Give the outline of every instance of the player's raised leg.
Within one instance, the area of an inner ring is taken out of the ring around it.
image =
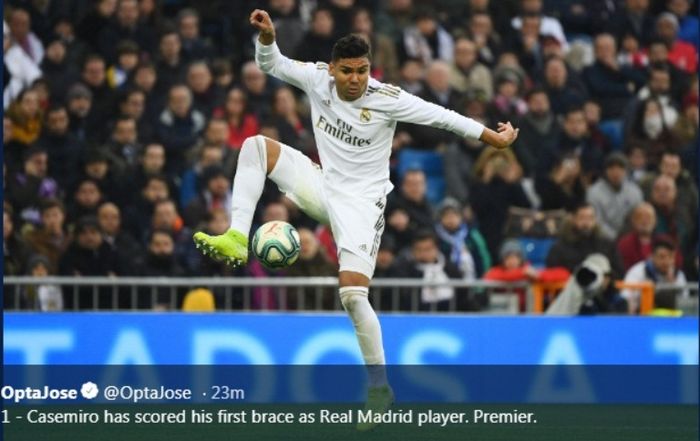
[[[371,410],[376,413],[383,413],[390,407],[394,399],[393,392],[387,381],[381,327],[376,313],[369,302],[368,297],[369,277],[363,273],[351,271],[342,271],[349,266],[364,266],[365,262],[351,254],[341,250],[341,270],[339,274],[340,295],[341,303],[351,318],[362,354],[368,371],[369,383],[368,395],[364,410]],[[375,423],[357,423],[357,429],[363,431],[369,430],[375,427]]]
[[[226,233],[216,236],[211,236],[201,232],[196,232],[193,238],[196,245],[204,254],[233,266],[245,264],[248,259],[248,238],[256,206],[263,190],[266,177],[276,166],[281,150],[279,143],[273,140],[257,135],[246,139],[243,144],[239,155],[232,193],[231,226]]]

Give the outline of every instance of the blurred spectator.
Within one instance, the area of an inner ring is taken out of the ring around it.
[[[463,210],[459,202],[451,198],[445,198],[438,211],[438,222],[435,228],[437,235],[439,248],[449,261],[456,266],[467,280],[474,280],[480,278],[491,266],[491,259],[486,242],[481,234],[475,226],[469,224],[463,216]]]
[[[27,261],[30,255],[30,248],[24,240],[14,228],[13,213],[11,206],[4,204],[3,229],[4,265],[4,274],[10,276],[22,275],[24,274]]]
[[[446,149],[443,153],[443,165],[446,184],[445,193],[463,203],[467,203],[469,192],[469,187],[472,177],[473,165],[479,156],[488,145],[477,139],[465,137],[448,144]],[[461,113],[485,125],[490,125],[487,114],[487,103],[480,98],[467,96],[463,102]]]
[[[412,26],[404,27],[399,48],[402,61],[408,58],[416,58],[421,60],[426,64],[438,59],[448,63],[452,62],[454,55],[454,41],[452,37],[439,23],[436,18],[434,10],[428,7],[416,8]]]
[[[670,89],[672,98],[676,102],[681,102],[691,83],[690,79],[692,75],[677,67],[669,61],[669,50],[665,43],[659,39],[651,40],[648,50],[649,64],[652,69],[666,70],[670,76]]]
[[[148,234],[146,254],[136,266],[138,275],[145,277],[182,277],[186,275],[186,271],[178,263],[175,252],[175,243],[170,231],[161,229],[155,229]],[[139,289],[138,308],[150,308],[158,310],[169,310],[172,304],[180,304],[183,292],[166,286],[153,289]]]
[[[10,36],[9,30],[5,25],[4,30],[4,41],[3,45],[4,51],[3,66],[3,107],[6,111],[11,103],[17,98],[20,93],[27,88],[37,79],[41,77],[42,73],[38,66]]]
[[[97,44],[98,42],[95,37],[99,35],[101,31],[111,25],[111,20],[117,8],[117,0],[98,0],[92,3],[93,9],[86,14],[78,24],[76,29],[77,35],[81,40],[92,46],[91,50],[98,50]]]
[[[129,40],[122,40],[116,48],[117,54],[116,62],[109,67],[106,72],[107,81],[110,86],[115,89],[120,88],[132,80],[132,78],[139,61],[139,48],[137,44]]]
[[[536,38],[539,35],[553,38],[563,47],[564,51],[568,51],[568,43],[561,24],[557,18],[549,16],[543,14],[543,0],[520,0],[520,14],[511,20],[512,27],[517,30],[523,30],[528,26],[525,22],[532,17],[537,17],[539,22],[537,33],[531,34],[525,31],[524,35]]]
[[[649,63],[648,56],[644,48],[640,46],[640,42],[634,34],[628,33],[623,36],[620,43],[620,49],[617,56],[620,66],[641,69],[646,67]]]
[[[138,133],[136,120],[127,116],[120,116],[115,122],[109,141],[105,147],[110,160],[117,172],[122,173],[135,166],[143,148],[138,137]]]
[[[146,94],[139,89],[128,88],[121,92],[118,102],[120,116],[132,118],[136,121],[137,129],[137,138],[142,141],[147,141],[153,138],[153,130],[152,123],[146,114]]]
[[[180,214],[174,201],[169,199],[159,201],[154,204],[153,213],[150,225],[152,230],[164,230],[169,232],[175,241],[175,253],[178,263],[183,267],[186,272],[191,273],[198,267],[202,257],[200,253],[196,249],[192,240],[192,230],[186,226]]]
[[[546,60],[544,66],[542,84],[550,100],[552,111],[557,115],[562,115],[569,109],[573,107],[577,107],[582,105],[586,97],[585,85],[573,77],[572,73],[563,59],[554,57]]]
[[[579,158],[585,180],[590,183],[602,170],[604,147],[599,140],[592,138],[588,125],[583,107],[575,107],[567,110],[563,118],[562,129],[559,133],[559,138],[556,143],[556,149],[552,151],[543,151],[538,164],[538,168],[542,173],[550,170],[558,157],[575,155]]]
[[[585,68],[583,74],[591,96],[599,101],[603,110],[603,119],[616,119],[621,117],[625,106],[627,102],[644,82],[644,76],[641,72],[629,67],[620,66],[617,59],[617,48],[615,40],[612,35],[605,33],[597,35],[594,40],[595,58],[594,64]]]
[[[114,170],[104,150],[99,148],[89,150],[85,153],[81,173],[73,176],[73,179],[68,188],[68,192],[72,192],[77,187],[79,183],[86,179],[94,181],[98,186],[103,196],[107,199],[119,204],[123,204],[128,202],[132,195],[128,184],[124,181],[125,177]]]
[[[221,208],[230,213],[231,193],[231,184],[222,167],[218,165],[212,165],[202,170],[202,188],[196,198],[190,201],[186,207],[183,215],[185,223],[188,227],[193,228],[203,221],[207,213],[215,209]]]
[[[203,61],[191,62],[187,69],[187,74],[186,78],[188,87],[193,91],[194,107],[201,112],[207,117],[210,117],[214,109],[220,106],[223,101],[223,91],[213,81],[213,77],[207,63]]]
[[[35,143],[48,151],[48,168],[49,172],[58,182],[60,187],[66,188],[70,180],[71,175],[78,166],[81,157],[83,153],[83,145],[73,134],[69,132],[69,117],[68,112],[65,106],[58,104],[54,104],[47,110],[45,122],[41,137]]]
[[[240,87],[234,87],[228,91],[223,109],[219,110],[214,113],[217,117],[221,117],[225,119],[228,124],[228,134],[227,145],[231,148],[239,150],[246,138],[258,134],[260,127],[258,117],[253,113],[249,111],[246,93]]]
[[[39,136],[41,132],[43,120],[43,113],[40,107],[39,98],[37,93],[31,89],[25,89],[9,107],[7,113],[13,124],[12,129],[11,139],[21,142],[28,145],[33,143]]]
[[[68,89],[66,96],[67,107],[69,115],[69,124],[70,132],[81,142],[85,142],[88,138],[88,132],[92,129],[89,117],[92,109],[93,97],[92,93],[87,87],[80,83],[76,83]]]
[[[682,145],[687,146],[684,150],[694,152],[698,139],[698,127],[700,123],[698,104],[698,95],[690,95],[683,101],[682,113],[679,118],[673,131],[679,138]]]
[[[697,50],[693,45],[678,38],[679,26],[678,18],[672,13],[666,12],[659,15],[656,21],[656,35],[665,43],[669,50],[668,57],[669,61],[678,68],[690,74],[697,72],[698,59]]]
[[[492,147],[487,147],[479,157],[474,167],[475,181],[471,188],[471,205],[476,216],[478,226],[487,243],[490,255],[497,256],[503,237],[503,230],[508,214],[509,207],[514,206],[530,208],[530,203],[521,184],[522,170],[511,150],[498,150]]]
[[[564,288],[546,311],[546,315],[568,315],[617,314],[626,314],[628,310],[628,303],[620,294],[615,287],[612,270],[609,259],[603,254],[595,253],[587,256],[580,266],[576,269]]]
[[[509,33],[510,38],[506,40],[504,44],[508,50],[517,54],[520,64],[530,76],[542,69],[544,55],[543,50],[545,39],[554,37],[546,37],[542,32],[542,17],[537,14],[528,13],[513,20],[520,20],[521,26],[516,31]]]
[[[657,222],[655,233],[669,234],[680,247],[686,265],[692,265],[696,254],[697,238],[697,213],[692,213],[692,207],[682,205],[679,201],[677,187],[675,181],[669,176],[662,174],[654,180],[649,201],[654,207],[656,212]]]
[[[247,96],[247,101],[251,109],[254,110],[259,119],[264,119],[268,117],[270,113],[273,91],[274,88],[272,82],[268,81],[267,75],[260,69],[254,61],[250,61],[243,64],[241,71],[243,89]],[[325,59],[330,59],[330,52],[329,52]]]
[[[160,115],[156,127],[156,132],[166,149],[167,169],[171,172],[180,173],[184,166],[184,158],[186,150],[194,145],[200,133],[204,128],[206,123],[205,115],[192,107],[193,99],[191,91],[185,85],[174,85],[168,93],[168,102],[167,106]]]
[[[450,85],[456,90],[461,93],[469,92],[477,95],[489,102],[493,96],[493,79],[490,70],[477,59],[477,48],[473,41],[465,37],[460,37],[455,42],[454,61],[451,67],[450,74]]]
[[[78,183],[73,194],[73,199],[68,208],[68,219],[69,223],[73,223],[84,217],[95,217],[97,213],[97,208],[103,200],[103,194],[97,182],[90,178],[85,178]]]
[[[277,89],[274,94],[272,110],[274,124],[280,134],[279,141],[284,143],[309,154],[315,154],[315,146],[312,133],[310,129],[310,121],[302,116],[299,111],[296,98],[291,88],[283,86]]]
[[[501,53],[502,49],[502,45],[500,35],[494,30],[492,18],[488,13],[480,12],[476,12],[470,18],[468,24],[468,35],[475,44],[477,48],[478,56],[478,60],[485,65],[489,67],[493,67]]]
[[[626,34],[630,34],[635,36],[642,46],[647,47],[649,40],[654,34],[654,21],[649,9],[649,0],[624,0],[624,7],[615,13],[607,23],[607,29],[620,40]]]
[[[368,9],[360,7],[354,10],[351,18],[352,24],[352,32],[362,35],[369,41],[372,53],[371,76],[380,81],[398,85],[399,77],[399,64],[395,46],[393,41],[386,36],[375,32],[374,30],[373,17]]]
[[[645,149],[648,160],[650,164],[658,164],[664,152],[678,150],[679,146],[679,142],[676,136],[671,130],[672,127],[666,122],[666,118],[671,116],[664,112],[660,102],[653,98],[649,98],[639,103],[637,108],[625,142],[629,145],[638,145]]]
[[[298,8],[295,0],[270,0],[268,11],[275,25],[276,39],[282,53],[292,55],[295,51],[304,35],[304,24],[299,15]]]
[[[24,162],[22,171],[6,178],[6,197],[23,221],[38,224],[40,219],[39,210],[40,203],[43,199],[61,197],[61,190],[55,180],[48,176],[48,155],[45,149],[38,147],[31,147],[24,152]]]
[[[679,22],[678,38],[683,41],[692,44],[697,52],[700,41],[700,37],[699,33],[700,23],[697,16],[690,13],[691,5],[691,0],[668,0],[666,3],[667,7],[677,18]]]
[[[27,308],[47,312],[57,312],[63,310],[63,294],[59,286],[55,285],[41,284],[43,285],[35,285],[27,286],[24,294]],[[53,274],[49,260],[44,256],[40,255],[34,255],[29,259],[27,267],[27,274],[35,278],[40,278],[49,276]]]
[[[151,277],[181,277],[185,275],[185,271],[178,263],[175,257],[175,244],[173,238],[168,230],[158,229],[154,229],[149,235],[147,243],[147,252],[141,263],[137,265],[139,275]],[[167,303],[167,299],[160,295],[156,303]]]
[[[437,239],[431,231],[424,230],[415,234],[412,239],[410,253],[402,254],[396,261],[394,275],[400,278],[420,279],[426,283],[436,283],[445,282],[451,279],[461,279],[463,275],[458,268],[447,259],[440,251],[437,244]],[[417,304],[417,309],[424,310],[435,309],[443,311],[448,310],[451,300],[455,299],[455,288],[447,286],[426,286],[418,290],[403,289],[400,299],[400,310],[412,310]],[[464,309],[464,295],[456,299],[460,304],[459,309]]]
[[[107,61],[111,64],[117,61],[117,48],[120,41],[127,40],[133,41],[143,50],[150,53],[153,49],[155,40],[152,28],[145,24],[139,21],[140,15],[138,0],[120,0],[117,6],[115,16],[116,20],[108,22],[105,27],[99,30],[97,35],[98,47],[101,54],[104,54]],[[95,39],[95,34],[88,37],[90,39]]]
[[[205,144],[198,150],[199,155],[191,167],[184,172],[180,181],[180,205],[185,207],[197,196],[204,185],[203,176],[203,171],[212,166],[217,166],[221,167],[229,180],[232,175],[232,170],[235,166],[235,158],[231,158],[230,152],[226,151],[220,146],[213,144]]]
[[[133,274],[135,270],[135,262],[139,260],[143,253],[139,242],[127,232],[122,230],[121,225],[122,221],[121,216],[121,211],[118,206],[111,202],[105,202],[98,207],[97,214],[97,219],[104,241],[113,251],[117,255],[119,260],[123,265],[123,272],[126,274]]]
[[[384,234],[382,238],[378,249],[375,273],[373,277],[376,278],[389,278],[393,276],[393,270],[396,257],[396,243],[392,236]],[[384,301],[380,302],[384,304]]]
[[[616,239],[622,231],[629,212],[643,200],[643,195],[637,184],[627,179],[627,160],[623,154],[617,153],[612,153],[605,159],[604,173],[587,191],[586,199],[595,209],[598,216],[598,224],[603,234],[612,240]]]
[[[519,162],[522,166],[525,176],[533,176],[536,170],[538,158],[542,156],[543,152],[555,150],[559,135],[560,128],[555,116],[551,111],[549,99],[544,89],[536,88],[528,92],[526,96],[528,111],[520,120],[517,125],[520,130],[519,138],[512,148]]]
[[[49,43],[46,50],[46,55],[41,64],[41,69],[43,73],[43,78],[48,82],[52,99],[58,102],[63,101],[67,92],[66,85],[75,83],[78,79],[79,75],[77,67],[78,65],[78,60],[69,60],[67,56],[66,44],[61,39],[56,39]]]
[[[408,59],[401,65],[399,86],[406,91],[415,95],[419,95],[423,90],[424,86],[423,81],[425,74],[424,63],[418,59]]]
[[[524,78],[524,74],[516,69],[499,64],[499,67],[494,71],[495,91],[495,95],[491,104],[491,118],[495,121],[505,121],[516,120],[524,115],[527,111],[527,103],[523,100],[521,96],[524,86],[523,82]]]
[[[438,60],[430,63],[426,71],[425,82],[425,86],[419,96],[425,100],[442,106],[452,110],[458,110],[461,103],[461,95],[449,85],[449,76],[450,68],[448,64]],[[436,149],[440,149],[446,144],[456,139],[453,133],[433,127],[405,123],[399,125],[398,130],[404,130],[411,136],[413,147],[431,150]]]
[[[624,279],[624,283],[638,283],[648,281],[658,284],[664,283],[677,285],[679,289],[683,289],[683,293],[686,297],[688,293],[684,288],[687,282],[685,275],[682,270],[676,267],[675,263],[676,248],[675,241],[670,237],[661,235],[655,238],[652,243],[651,247],[652,249],[650,257],[633,265],[626,273]],[[629,312],[634,314],[639,312],[640,302],[640,294],[638,290],[633,290],[627,289],[622,292],[622,296],[629,302]],[[675,296],[678,290],[674,290],[670,294],[674,299],[671,303],[675,305]],[[657,293],[657,298],[655,303],[659,303],[658,301],[660,296]]]
[[[433,225],[433,211],[426,197],[426,177],[422,170],[413,169],[407,171],[404,175],[399,193],[393,193],[387,204],[387,212],[392,212],[398,209],[402,210],[408,217],[408,222],[407,229],[414,232],[423,229],[431,229]]]
[[[401,37],[402,30],[412,24],[414,3],[413,0],[388,0],[385,7],[380,12],[377,17],[377,31],[387,36],[393,41],[398,41]]]
[[[331,11],[326,8],[319,7],[313,11],[310,28],[304,35],[296,49],[296,58],[301,61],[312,62],[329,62],[331,57],[332,48],[335,42],[335,23]]]
[[[44,56],[44,48],[42,42],[32,30],[31,23],[31,18],[29,12],[25,9],[19,8],[15,8],[10,10],[7,18],[10,32],[12,39],[36,65],[40,64]]]
[[[575,155],[563,155],[555,163],[551,171],[546,175],[536,176],[534,184],[535,190],[541,201],[540,208],[543,210],[549,210],[564,209],[568,211],[572,211],[585,200],[586,196],[584,183],[582,177],[580,160]]]
[[[693,178],[690,174],[683,166],[680,155],[674,152],[666,152],[661,156],[661,160],[658,166],[658,171],[651,172],[645,176],[640,185],[647,199],[650,197],[654,183],[657,177],[661,175],[667,176],[673,180],[676,185],[678,204],[688,209],[694,219],[698,212],[698,189]]]
[[[564,224],[558,238],[552,246],[546,258],[546,265],[550,267],[561,266],[572,272],[585,260],[588,255],[596,253],[603,254],[610,262],[613,278],[622,277],[622,267],[613,242],[609,240],[602,234],[598,225],[595,208],[589,204],[584,203],[575,209],[568,222]]]
[[[177,25],[182,47],[182,55],[185,61],[202,60],[210,59],[213,55],[213,51],[209,42],[200,35],[200,15],[195,9],[187,8],[181,10],[177,16]]]
[[[160,176],[165,175],[166,155],[164,146],[159,143],[153,142],[146,145],[138,157],[138,163],[133,166],[129,171],[131,185],[136,189],[143,188],[149,176]],[[175,190],[175,184],[172,179],[168,176],[168,185],[171,191]]]
[[[502,244],[499,254],[499,264],[492,267],[483,275],[483,280],[488,280],[504,282],[520,282],[529,281],[552,282],[566,280],[569,276],[569,271],[563,268],[545,268],[539,270],[531,266],[529,262],[525,259],[525,253],[519,241],[515,239],[508,239]],[[518,289],[514,291],[518,294],[519,312],[525,312],[527,304],[526,299],[527,293],[525,289]],[[508,292],[512,292],[512,289],[507,289]]]
[[[75,240],[68,248],[60,260],[59,274],[67,276],[115,276],[121,273],[120,263],[116,254],[102,239],[97,220],[93,217],[80,218],[75,229]],[[104,308],[109,304],[107,296],[102,295],[98,296],[97,304],[94,303],[93,290],[88,288],[78,290],[78,301],[76,305],[70,295],[67,299],[68,306],[73,308],[86,309],[91,307]]]
[[[301,249],[298,260],[287,270],[285,275],[291,277],[334,277],[337,273],[337,266],[328,259],[318,240],[312,231],[306,228],[300,228],[298,232],[300,237]],[[300,289],[288,291],[288,309],[316,309],[331,310],[335,309],[335,298],[336,294],[334,289],[317,289],[311,288]]]
[[[635,264],[645,259],[651,255],[652,249],[651,245],[656,225],[656,214],[653,206],[647,202],[642,202],[634,208],[630,214],[630,231],[619,238],[617,242],[617,249],[622,261],[624,270],[627,271]],[[679,251],[676,255],[676,262],[679,267],[683,259]]]
[[[62,203],[57,199],[48,199],[41,204],[41,226],[35,229],[27,231],[24,236],[33,253],[45,256],[49,259],[51,272],[57,271],[59,266],[59,261],[62,255],[71,243],[72,238],[66,231],[64,223],[66,218],[65,209]]]
[[[116,96],[115,92],[109,85],[106,78],[106,67],[104,58],[101,55],[93,54],[87,56],[83,64],[81,75],[81,80],[88,88],[92,95],[89,115],[92,121],[92,125],[96,125],[101,128],[106,121],[108,121],[116,103]],[[85,129],[88,135],[99,140],[103,139],[101,131],[94,127],[90,127]]]
[[[168,91],[175,85],[183,81],[185,77],[185,70],[186,66],[182,56],[181,49],[182,49],[180,37],[174,28],[169,27],[164,29],[159,38],[159,49],[157,54],[155,67],[157,72],[157,79],[156,90],[161,93]]]
[[[56,18],[53,27],[53,31],[65,48],[67,62],[71,65],[79,65],[80,60],[85,56],[89,49],[88,44],[83,40],[77,37],[74,21],[73,19],[66,16]],[[48,56],[49,50],[47,46],[44,62]],[[45,39],[45,41],[50,41],[50,39]]]
[[[144,116],[149,123],[156,119],[163,105],[167,101],[156,88],[158,80],[158,74],[155,65],[150,62],[142,62],[137,67],[135,71],[133,85],[144,93],[145,97],[145,103]]]
[[[135,237],[142,239],[145,231],[148,231],[151,223],[151,217],[153,213],[154,205],[159,201],[170,198],[170,194],[167,177],[160,175],[154,175],[146,177],[146,182],[143,187],[139,190],[139,195],[131,200],[125,211],[124,219],[130,233]]]

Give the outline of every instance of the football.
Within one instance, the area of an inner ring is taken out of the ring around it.
[[[293,264],[297,259],[300,253],[300,238],[298,232],[291,224],[281,221],[272,221],[264,224],[258,228],[253,238],[252,245],[252,250],[257,259],[266,267],[272,269],[277,269],[287,267]]]

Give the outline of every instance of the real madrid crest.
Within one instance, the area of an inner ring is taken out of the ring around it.
[[[363,122],[369,122],[371,119],[371,115],[370,111],[366,108],[362,108],[360,116],[360,120]]]

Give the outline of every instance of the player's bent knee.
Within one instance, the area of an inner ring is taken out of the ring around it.
[[[347,311],[352,313],[355,309],[359,303],[368,302],[368,288],[363,286],[348,286],[340,288],[340,299],[343,306]]]
[[[266,171],[266,165],[268,161],[266,144],[264,136],[256,135],[245,139],[242,145],[238,160],[240,166],[252,166],[261,169],[262,171]]]

